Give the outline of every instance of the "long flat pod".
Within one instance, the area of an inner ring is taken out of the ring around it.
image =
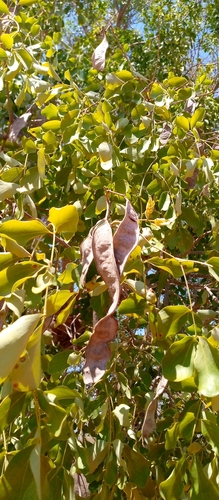
[[[117,307],[120,295],[120,278],[114,254],[113,240],[111,226],[106,218],[101,224],[96,225],[93,231],[92,246],[93,254],[96,265],[97,270],[100,275],[108,287],[109,293],[112,300],[112,303],[108,312],[108,315],[113,313]]]
[[[138,217],[129,200],[126,200],[126,210],[125,215],[113,237],[114,253],[119,273],[120,277],[122,275],[126,262],[130,254],[138,243],[139,235]]]
[[[92,235],[91,230],[88,235],[83,241],[81,244],[80,249],[81,254],[82,258],[82,271],[80,281],[81,286],[85,286],[86,277],[88,270],[93,259],[92,240]]]
[[[96,382],[102,377],[106,369],[107,362],[109,361],[111,354],[109,344],[116,336],[118,327],[118,323],[116,319],[111,315],[107,315],[100,320],[95,326],[93,334],[86,350],[86,362],[84,367],[83,374],[84,382],[88,384]]]

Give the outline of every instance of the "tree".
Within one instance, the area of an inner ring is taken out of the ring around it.
[[[85,4],[64,2],[20,0],[18,5],[0,0],[1,30],[1,102],[0,201],[1,207],[0,298],[1,302],[0,363],[1,400],[0,405],[1,456],[0,500],[93,499],[183,499],[218,498],[218,418],[219,404],[218,301],[219,262],[218,219],[218,125],[217,68],[213,64],[205,66],[190,56],[193,43],[210,55],[210,42],[203,45],[202,32],[205,12],[209,13],[205,28],[210,41],[210,32],[217,46],[217,31],[212,25],[212,17],[217,7],[213,2],[149,2],[145,11],[143,2],[89,2],[85,10]],[[69,46],[69,32],[64,23],[67,17],[78,28],[73,36],[73,47]],[[177,31],[179,40],[187,40],[187,46],[176,45],[175,58],[172,53],[172,44]],[[131,24],[133,18],[143,21],[144,33],[137,33]],[[101,32],[94,16],[99,13],[103,24]],[[109,44],[106,54],[106,37]]]

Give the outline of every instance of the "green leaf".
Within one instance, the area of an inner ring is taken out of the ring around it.
[[[173,343],[169,348],[162,361],[164,377],[171,381],[180,381],[184,380],[193,376],[194,366],[194,358],[196,347],[197,342],[195,337],[185,337],[180,340]]]
[[[182,129],[187,132],[188,130],[189,132],[189,121],[185,116],[181,115],[180,115],[176,117],[175,122],[177,126],[178,127]]]
[[[11,372],[26,347],[29,338],[33,332],[42,315],[38,313],[39,314],[34,314],[23,316],[17,320],[9,326],[0,332],[0,353],[1,357],[0,374],[0,384],[4,381]]]
[[[11,266],[7,268],[0,271],[0,297],[5,297],[13,292],[23,283],[31,277],[37,274],[40,269],[44,267],[40,264],[35,262],[29,261],[25,261],[14,265],[16,266]]]
[[[211,421],[207,420],[202,420],[201,423],[201,431],[203,435],[206,439],[211,445],[213,450],[216,454],[218,457],[219,453],[219,442],[218,425]]]
[[[187,411],[184,416],[182,420],[179,423],[178,429],[179,437],[187,439],[189,441],[191,441],[192,437],[193,437],[197,420],[197,419],[193,412]]]
[[[193,458],[193,463],[190,472],[191,477],[192,481],[192,489],[191,500],[205,500],[208,498],[212,500],[219,500],[219,494],[218,489],[211,480],[207,478],[204,472],[201,464],[195,455]]]
[[[8,252],[0,252],[0,271],[3,270],[8,267],[9,264],[15,263],[17,259],[16,258],[12,253]]]
[[[213,257],[209,259],[208,258],[207,264],[209,264],[209,265],[208,269],[210,274],[218,281],[219,281],[219,258],[217,257]]]
[[[158,257],[153,257],[150,259],[148,259],[148,262],[152,264],[154,266],[164,270],[176,278],[183,276],[183,271],[186,273],[190,272],[194,272],[194,262],[192,261],[187,260],[183,261],[172,258],[163,259]]]
[[[13,392],[13,393],[5,397],[1,403],[0,404],[0,431],[2,432],[6,426],[9,426],[21,412],[26,398],[26,394],[24,393]]]
[[[194,359],[195,375],[195,381],[198,387],[198,391],[203,395],[207,397],[213,397],[219,394],[219,353],[218,349],[210,345],[209,341],[204,337],[199,337],[199,342],[197,347],[196,354]]]
[[[46,117],[47,121],[48,120],[56,119],[58,115],[58,110],[57,106],[56,106],[52,103],[51,103],[45,107],[41,112],[42,115]]]
[[[129,476],[129,480],[136,485],[142,488],[144,488],[145,485],[150,472],[148,460],[140,453],[135,451],[128,446],[124,445],[122,453],[126,462]]]
[[[3,0],[0,0],[0,12],[4,13],[5,14],[10,14],[10,12],[7,6]]]
[[[160,483],[159,488],[161,496],[164,500],[178,500],[181,496],[183,489],[184,486],[183,479],[186,469],[187,466],[186,455],[183,455],[180,460],[178,460],[173,470],[168,478],[164,481]]]
[[[115,457],[112,458],[114,459],[107,461],[106,468],[104,476],[104,481],[105,481],[107,485],[112,486],[116,481],[118,471],[117,470],[117,461]]]
[[[171,87],[179,87],[183,85],[187,82],[187,79],[184,77],[172,77],[167,80],[167,84]]]
[[[182,327],[186,322],[188,318],[190,311],[186,306],[168,306],[159,311],[157,317],[158,322],[157,331],[158,335],[158,339],[164,338],[169,336],[173,336],[180,331]]]
[[[123,300],[120,304],[118,308],[119,313],[122,314],[135,314],[139,316],[141,316],[144,314],[144,310],[146,306],[146,301],[140,296],[136,294],[132,293],[131,293],[127,299]]]
[[[78,213],[76,207],[72,205],[66,205],[65,207],[59,208],[52,207],[49,212],[49,220],[55,227],[56,231],[65,235],[66,239],[70,239],[74,235],[77,230],[79,219]]]
[[[81,397],[80,393],[75,389],[70,389],[69,387],[62,385],[53,388],[47,391],[45,391],[45,395],[46,393],[55,395],[58,401],[59,401],[64,405],[63,399],[67,405],[68,404],[72,403],[75,399],[76,397],[79,398]]]
[[[42,391],[38,390],[37,392],[40,406],[42,410],[46,413],[47,417],[47,425],[50,432],[50,433],[56,437],[59,437],[65,425],[67,417],[67,413],[66,412],[62,407],[57,405],[53,403],[46,397]]]
[[[0,496],[1,500],[24,500],[25,496],[25,492],[30,485],[33,481],[33,476],[32,472],[30,468],[30,457],[31,453],[35,446],[36,445],[31,445],[16,453],[10,460],[5,472],[0,479]]]
[[[49,373],[52,374],[62,372],[69,367],[67,361],[69,356],[72,352],[72,350],[64,350],[66,351],[61,351],[54,355],[51,360],[49,364]]]
[[[44,224],[38,220],[24,221],[12,220],[3,222],[0,226],[0,235],[5,235],[13,239],[19,244],[23,246],[30,240],[40,236],[44,236],[50,233]]]
[[[194,128],[197,123],[197,122],[202,121],[203,118],[205,114],[205,108],[203,108],[199,107],[201,108],[197,108],[194,113],[190,119],[191,128]]]

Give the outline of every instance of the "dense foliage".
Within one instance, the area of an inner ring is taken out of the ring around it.
[[[0,500],[71,500],[86,497],[93,499],[218,500],[219,410],[219,336],[218,313],[219,252],[219,171],[217,69],[214,58],[217,51],[218,31],[213,22],[217,15],[217,2],[158,1],[154,2],[74,2],[21,0],[17,3],[0,1],[0,115],[1,119],[0,182],[0,307],[0,438]],[[95,384],[83,381],[83,368],[90,355],[91,339],[97,338],[95,350],[99,341],[98,320],[110,317],[119,327],[115,339],[109,344],[111,330],[105,342],[112,353],[105,372]],[[98,241],[92,236],[94,258],[85,276],[80,247],[89,235],[98,235]],[[106,34],[109,45],[100,71],[92,67],[92,53]],[[113,281],[116,275],[116,288],[111,295],[110,266],[106,269],[99,249],[110,242]],[[123,244],[123,266],[118,264],[118,241]],[[208,64],[200,64],[205,55]]]

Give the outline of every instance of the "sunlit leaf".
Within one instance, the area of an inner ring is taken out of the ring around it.
[[[199,393],[207,397],[213,397],[219,394],[219,354],[218,349],[210,345],[207,339],[203,337],[199,337],[199,340],[194,360],[195,374],[195,381],[198,387]]]
[[[78,223],[79,219],[78,213],[76,207],[72,205],[67,205],[61,208],[56,208],[54,207],[50,209],[49,214],[49,221],[54,225],[57,232],[64,234],[67,239],[70,239],[74,235],[77,230]]]
[[[11,372],[26,347],[28,340],[40,319],[43,315],[39,314],[32,314],[23,316],[6,328],[0,332],[0,351],[1,355],[0,378],[1,384]]]

